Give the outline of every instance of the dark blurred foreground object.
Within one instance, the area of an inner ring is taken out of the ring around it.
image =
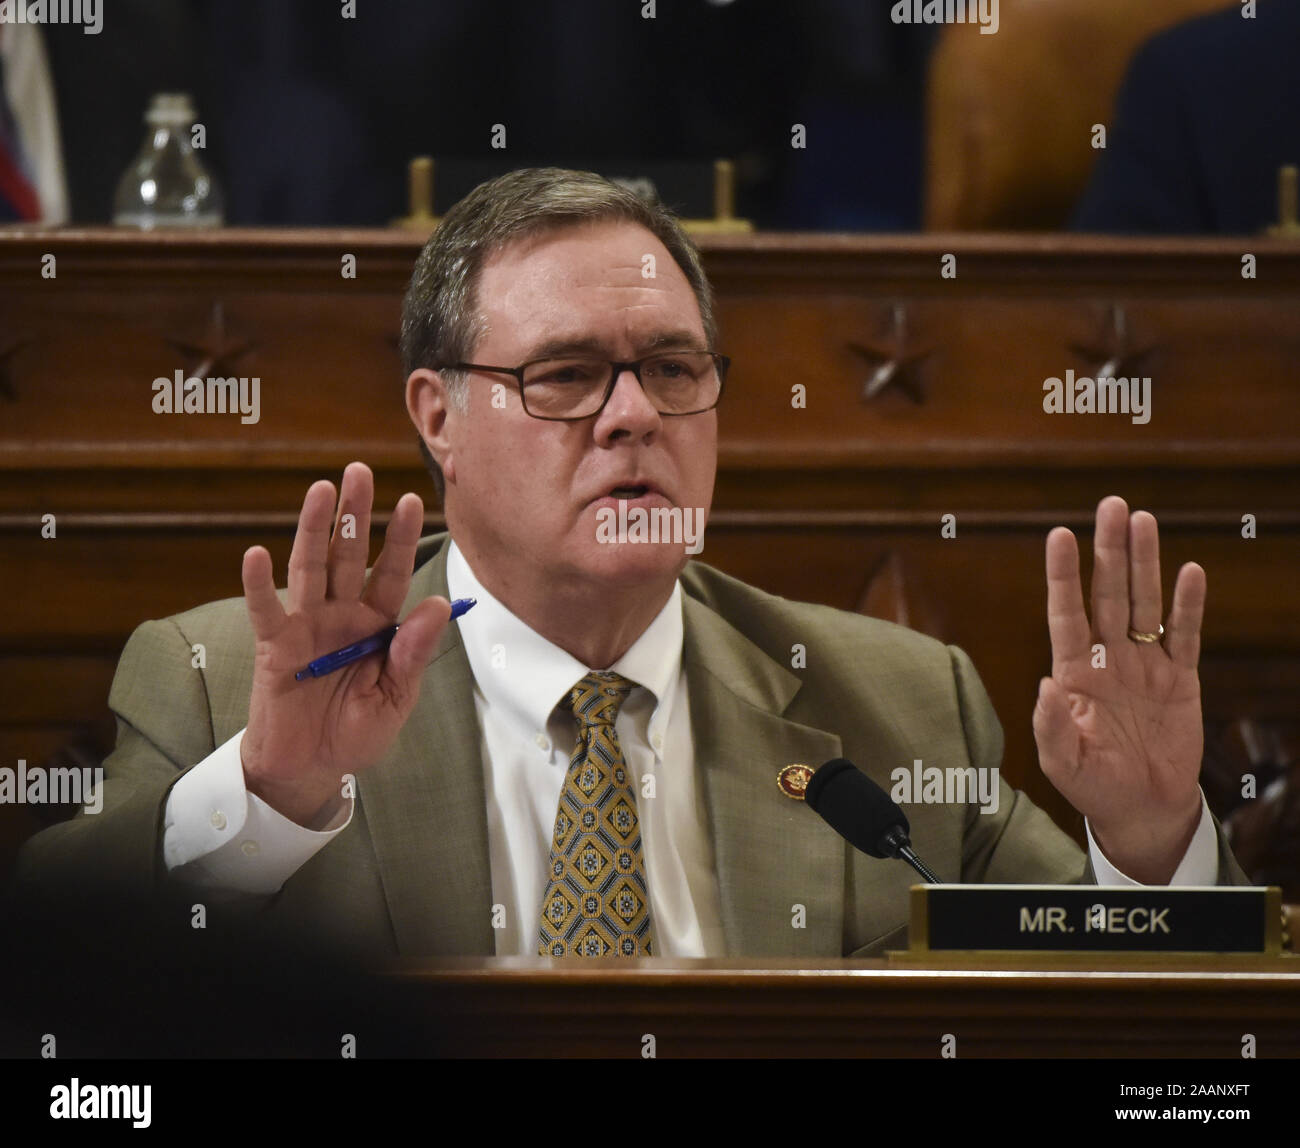
[[[338,1058],[350,1034],[364,1056],[415,1055],[425,1037],[398,997],[398,988],[346,955],[306,936],[292,939],[264,930],[257,910],[192,891],[145,904],[118,893],[105,882],[87,881],[85,889],[58,889],[38,900],[21,901],[0,888],[0,914],[6,940],[0,950],[0,974],[7,984],[24,986],[0,1001],[0,1057],[37,1057],[48,1034],[55,1038],[58,1058],[295,1057]]]
[[[379,1060],[394,1057],[564,1056],[642,1059],[645,1035],[654,1033],[660,1057],[934,1056],[935,1036],[954,1015],[963,1017],[963,1056],[1222,1057],[1249,1030],[1266,1060],[1300,1053],[1293,958],[1149,958],[1122,969],[1036,960],[965,962],[972,974],[943,976],[878,960],[724,959],[574,962],[495,957],[406,960],[375,970],[322,950],[306,938],[294,946],[265,934],[252,917],[209,903],[202,921],[188,901],[145,907],[98,892],[0,910],[8,930],[0,954],[0,974],[13,989],[0,998],[0,1056],[35,1061],[50,1054],[65,1062],[239,1057]],[[193,1090],[155,1089],[159,1109],[173,1103]],[[102,1067],[81,1079],[121,1076]],[[188,1084],[199,1090],[211,1079],[199,1073]]]
[[[1092,145],[1094,124],[1111,125],[1112,101],[1132,52],[1149,37],[1188,18],[1227,7],[1233,0],[1055,0],[1001,0],[999,33],[984,36],[977,25],[945,25],[930,64],[928,103],[925,230],[1053,230],[1064,226],[1099,154]],[[1238,109],[1250,106],[1217,84],[1202,88],[1205,100],[1223,100]],[[1294,51],[1295,36],[1277,51]],[[1268,114],[1262,109],[1250,109],[1247,114]]]
[[[1291,0],[1260,0],[1255,18],[1244,18],[1239,6],[1182,24],[1148,41],[1132,61],[1120,93],[1107,148],[1102,153],[1072,221],[1076,229],[1125,233],[1254,234],[1277,222],[1279,168],[1300,162],[1300,5]]]

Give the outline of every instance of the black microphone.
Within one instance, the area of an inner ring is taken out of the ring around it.
[[[943,883],[912,851],[909,835],[909,822],[900,806],[875,782],[845,758],[829,760],[815,772],[805,791],[805,800],[831,827],[857,849],[876,858],[900,858],[909,863],[929,885]]]

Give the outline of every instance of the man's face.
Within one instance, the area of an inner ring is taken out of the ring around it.
[[[611,542],[611,524],[623,500],[630,520],[658,508],[677,508],[693,517],[701,533],[712,495],[716,464],[716,410],[685,416],[660,416],[631,371],[624,371],[601,413],[576,421],[542,421],[525,413],[515,381],[503,374],[471,373],[467,414],[449,411],[445,426],[446,507],[449,526],[486,581],[514,587],[520,578],[610,588],[669,586],[687,560],[686,543]],[[469,362],[514,367],[536,359],[576,353],[625,362],[673,349],[708,349],[696,299],[682,271],[659,240],[639,225],[614,221],[567,227],[504,248],[483,265],[476,303],[488,326]],[[647,255],[654,255],[654,278],[643,275]],[[617,488],[648,486],[639,498]]]

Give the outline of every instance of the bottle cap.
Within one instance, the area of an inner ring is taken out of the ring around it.
[[[193,123],[195,114],[191,98],[188,93],[156,93],[153,97],[144,118],[147,123],[154,125],[172,125]]]

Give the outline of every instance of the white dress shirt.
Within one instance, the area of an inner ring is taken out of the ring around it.
[[[450,597],[475,597],[478,603],[458,624],[474,679],[474,696],[482,738],[493,903],[504,908],[504,921],[496,933],[496,955],[536,955],[541,903],[559,797],[577,733],[577,722],[557,705],[590,669],[531,629],[484,589],[453,541],[448,548],[447,573]],[[678,582],[664,609],[611,669],[637,683],[617,717],[615,727],[637,795],[652,919],[659,956],[726,956],[708,817],[695,764],[685,668],[682,663],[682,590]],[[245,788],[240,753],[242,730],[177,780],[165,808],[163,848],[166,866],[178,879],[216,890],[269,895],[352,821],[353,800],[321,831],[310,830],[284,817]],[[1218,844],[1204,795],[1200,825],[1169,884],[1213,886],[1218,874]],[[1100,885],[1139,885],[1109,864],[1087,829],[1095,881]]]
[[[462,623],[461,633],[475,681],[474,693],[482,737],[494,903],[506,906],[505,927],[497,932],[497,955],[536,955],[541,907],[560,793],[577,740],[578,722],[560,705],[570,690],[590,669],[528,627],[484,589],[453,542],[448,555],[448,586],[452,598],[474,597],[478,603]],[[726,952],[708,818],[695,768],[686,675],[682,660],[683,626],[681,588],[678,582],[664,608],[611,669],[638,684],[620,709],[615,728],[637,799],[656,952],[664,956],[723,956]]]

